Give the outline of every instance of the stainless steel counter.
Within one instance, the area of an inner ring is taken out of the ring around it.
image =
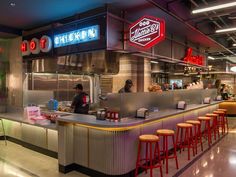
[[[165,117],[169,117],[174,115],[183,113],[197,109],[206,107],[211,105],[218,104],[223,101],[215,101],[210,104],[194,104],[188,105],[186,109],[184,110],[170,109],[166,109],[160,110],[157,112],[151,112],[147,118],[143,119],[131,117],[122,118],[120,122],[115,121],[103,120],[97,120],[95,116],[91,115],[75,114],[68,115],[57,118],[59,122],[76,123],[91,126],[104,127],[108,128],[125,127],[133,126],[141,124],[150,122],[156,120],[161,119]],[[33,124],[26,119],[23,118],[23,112],[15,112],[13,113],[0,113],[0,118],[1,118],[18,122],[32,125],[49,129],[56,130],[57,130],[57,124],[53,123],[48,124],[50,125]],[[59,113],[63,113],[61,112],[56,112]]]
[[[16,122],[28,124],[40,127],[54,130],[57,130],[57,125],[55,123],[51,123],[47,125],[36,124],[32,124],[31,122],[26,119],[24,119],[23,114],[23,112],[16,112],[12,113],[8,112],[9,113],[0,113],[0,118],[13,121],[17,121]]]
[[[188,105],[186,109],[184,110],[170,109],[166,109],[160,110],[157,112],[151,112],[147,118],[143,119],[131,117],[122,118],[120,122],[111,121],[107,120],[97,120],[95,116],[91,115],[76,114],[72,114],[72,115],[59,118],[58,119],[59,122],[76,123],[91,126],[104,127],[108,128],[125,127],[133,126],[141,124],[150,122],[156,120],[161,119],[165,117],[169,117],[177,114],[186,113],[186,112],[195,110],[201,108],[207,107],[211,105],[219,104],[219,103],[223,101],[214,101],[210,104],[194,104]]]

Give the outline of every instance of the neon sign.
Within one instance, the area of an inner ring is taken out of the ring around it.
[[[152,47],[161,41],[165,39],[165,21],[161,19],[155,17],[149,16],[144,16],[130,26],[129,31],[129,37],[130,45],[147,49]]]
[[[98,40],[100,36],[99,35],[99,26],[97,25],[93,25],[95,26],[92,26],[76,30],[60,34],[55,35],[54,38],[54,47],[56,48],[70,45],[82,43],[88,42],[96,40]]]
[[[203,66],[204,64],[204,57],[200,55],[192,56],[192,52],[193,50],[192,48],[188,48],[186,54],[186,56],[184,58],[184,62],[187,63],[192,64],[199,65]]]
[[[50,37],[45,35],[41,37],[39,41],[37,38],[34,38],[29,41],[26,40],[22,41],[21,46],[22,55],[25,56],[32,54],[30,53],[35,54],[39,54],[40,52],[40,51],[45,53],[50,51],[52,48],[52,41]]]

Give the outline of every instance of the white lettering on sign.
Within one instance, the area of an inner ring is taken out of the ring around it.
[[[132,45],[146,49],[147,49],[153,46],[165,38],[165,21],[161,19],[155,17],[149,16],[144,16],[136,22],[130,26],[129,31],[129,40],[131,45]]]
[[[95,26],[92,26],[76,30],[67,32],[66,33],[58,34],[54,36],[54,47],[57,48],[66,46],[71,45],[83,43],[92,41],[99,40],[100,36],[99,27],[98,25],[93,25]]]

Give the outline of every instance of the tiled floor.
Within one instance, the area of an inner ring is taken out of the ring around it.
[[[58,172],[58,164],[57,159],[52,158],[30,150],[22,147],[22,146],[9,142],[8,143],[7,148],[2,140],[0,142],[0,177],[88,177],[85,175],[81,174],[77,172],[72,172],[67,174],[63,174]]]
[[[57,160],[41,154],[22,147],[22,146],[9,142],[6,148],[3,141],[0,141],[0,177],[86,177],[86,175],[81,174],[77,172],[73,172],[66,174],[62,174],[58,172],[58,167]],[[230,131],[231,133],[224,137],[220,142],[215,145],[202,156],[199,156],[197,161],[176,176],[185,177],[235,177],[236,175],[236,118],[232,118],[230,121]],[[187,165],[189,163],[187,160],[186,151],[183,153],[178,155],[180,169]],[[169,173],[167,176],[163,168],[164,177],[170,177],[176,174],[177,170],[175,169],[175,165],[174,160],[170,160],[169,169]],[[149,177],[149,173],[147,174],[143,173],[138,177]],[[155,177],[159,176],[159,170],[155,170],[154,175]],[[205,145],[204,149],[207,149],[207,145]]]

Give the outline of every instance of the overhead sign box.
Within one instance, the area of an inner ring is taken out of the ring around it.
[[[155,17],[149,16],[144,16],[138,20],[129,27],[129,37],[130,45],[141,48],[146,49],[148,49],[152,47],[161,41],[165,39],[165,21],[161,19]]]

